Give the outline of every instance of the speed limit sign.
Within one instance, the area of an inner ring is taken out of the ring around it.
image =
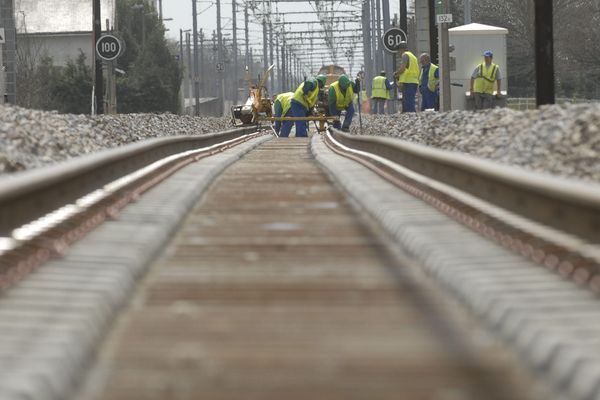
[[[389,28],[383,35],[382,38],[383,46],[388,52],[395,53],[398,51],[402,43],[407,43],[407,36],[405,32],[399,28]]]
[[[122,44],[120,40],[116,37],[112,35],[105,35],[100,37],[96,43],[96,50],[99,57],[106,61],[111,61],[115,59],[121,55],[122,51]]]

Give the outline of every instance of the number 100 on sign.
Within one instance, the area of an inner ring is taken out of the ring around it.
[[[111,61],[117,58],[121,53],[122,47],[121,43],[119,39],[112,35],[105,35],[100,38],[96,43],[96,50],[99,57],[106,61]]]

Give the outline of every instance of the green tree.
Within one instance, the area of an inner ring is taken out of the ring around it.
[[[75,61],[69,60],[64,68],[60,69],[60,73],[56,74],[51,85],[50,89],[52,101],[52,108],[64,113],[88,114],[91,109],[91,96],[93,84],[91,69],[86,63],[86,56],[82,51]]]
[[[178,64],[169,50],[164,34],[164,27],[153,9],[143,0],[120,0],[116,3],[120,29],[119,33],[126,44],[126,51],[117,64],[126,71],[126,75],[117,79],[118,110],[125,113],[136,112],[177,112],[179,108],[179,95],[181,72]]]

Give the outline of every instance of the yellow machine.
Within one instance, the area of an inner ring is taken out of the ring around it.
[[[319,115],[306,117],[273,117],[272,107],[273,103],[267,92],[266,83],[274,65],[271,65],[265,72],[261,81],[258,85],[249,87],[249,96],[245,104],[231,107],[233,122],[234,126],[238,120],[244,125],[258,124],[263,121],[267,122],[282,121],[315,121],[320,123],[317,128],[320,133],[326,130],[325,122],[339,121],[339,117],[335,116],[326,116],[322,109],[319,109]]]

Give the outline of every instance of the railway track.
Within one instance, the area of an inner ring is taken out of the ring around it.
[[[133,180],[101,207],[105,222],[93,230],[65,221],[49,226],[53,243],[38,235],[18,262],[30,262],[26,275],[9,276],[0,306],[4,327],[0,337],[0,394],[4,398],[60,399],[78,389],[77,399],[117,398],[370,398],[466,398],[550,398],[543,384],[548,383],[564,397],[589,400],[599,396],[597,322],[594,231],[594,190],[578,187],[579,197],[566,215],[569,222],[580,208],[589,212],[583,223],[568,223],[566,231],[557,231],[566,212],[555,203],[540,213],[540,182],[521,179],[518,195],[505,193],[509,178],[487,164],[379,140],[351,137],[338,132],[308,140],[274,139],[245,131],[227,134],[227,148],[215,155],[199,158],[216,150],[196,152],[184,168],[165,167],[143,182]],[[463,309],[420,274],[420,267],[443,284],[505,340],[502,344],[476,326]],[[25,250],[12,243],[3,254],[4,272],[14,268],[15,252]],[[572,188],[554,191],[548,197],[573,199]],[[356,214],[353,205],[367,211],[380,226]],[[315,164],[314,159],[351,198],[339,191]],[[540,374],[541,380],[519,365],[525,362]],[[112,320],[124,303],[128,304],[111,330]],[[563,276],[538,267],[538,263],[560,272]],[[83,385],[82,371],[93,365]],[[504,346],[519,350],[518,360]],[[170,177],[157,186],[156,175]],[[65,235],[80,228],[68,243]],[[440,173],[444,184],[433,180]],[[91,232],[77,243],[84,230]],[[580,285],[563,279],[572,276]]]

